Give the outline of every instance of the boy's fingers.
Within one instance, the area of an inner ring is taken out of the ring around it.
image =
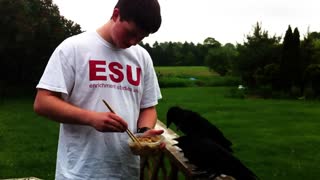
[[[143,134],[146,135],[159,135],[163,133],[165,131],[163,130],[159,130],[151,129],[147,131]]]

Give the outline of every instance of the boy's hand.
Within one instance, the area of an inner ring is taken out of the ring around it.
[[[90,121],[90,125],[100,132],[124,132],[128,127],[128,125],[126,121],[125,121],[119,116],[113,113],[109,112],[92,112],[91,116],[89,117]]]
[[[147,131],[143,133],[143,136],[151,136],[160,135],[165,131],[163,130],[149,129],[151,130],[147,130]],[[163,150],[165,147],[166,146],[165,142],[161,142],[160,146],[160,150],[161,148]]]

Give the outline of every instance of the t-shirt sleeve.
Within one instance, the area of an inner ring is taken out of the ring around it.
[[[55,50],[50,58],[42,76],[37,86],[37,88],[45,89],[48,90],[56,92],[60,92],[65,94],[69,94],[72,90],[74,83],[74,79],[75,73],[74,68],[72,64],[74,56],[73,55],[72,46],[65,41],[59,45]]]
[[[145,70],[144,81],[144,88],[143,92],[142,97],[140,108],[146,108],[157,105],[158,104],[158,100],[162,98],[162,97],[158,81],[154,68],[153,63],[149,54],[146,54],[147,61]]]

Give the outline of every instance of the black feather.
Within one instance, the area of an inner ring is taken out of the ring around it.
[[[230,152],[233,152],[232,147],[231,149],[232,144],[217,127],[208,121],[208,120],[201,116],[197,113],[190,110],[180,108],[175,106],[170,108],[167,113],[167,127],[169,127],[171,123],[174,123],[178,129],[182,131],[185,135],[189,135],[203,137],[207,137],[211,139],[218,144]]]
[[[201,138],[197,137],[185,136],[180,137],[175,139],[179,142],[175,145],[182,149],[184,155],[191,163],[195,165],[199,168],[205,170],[210,174],[219,175],[223,174],[231,176],[239,180],[254,180],[258,179],[256,175],[249,169],[238,159],[219,145],[210,139],[205,137]]]

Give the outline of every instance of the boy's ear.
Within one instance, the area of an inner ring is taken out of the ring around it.
[[[112,16],[111,20],[112,19],[115,23],[119,17],[120,19],[120,10],[118,8],[114,8]]]

